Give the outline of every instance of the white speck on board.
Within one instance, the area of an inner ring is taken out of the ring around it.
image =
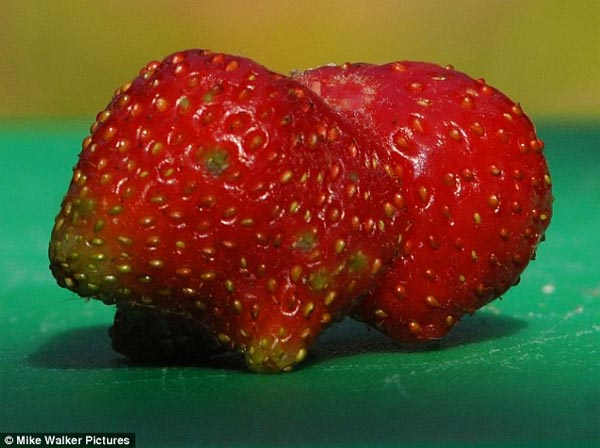
[[[542,287],[542,292],[545,294],[549,295],[554,293],[556,289],[555,285],[553,284],[547,284],[543,286]]]

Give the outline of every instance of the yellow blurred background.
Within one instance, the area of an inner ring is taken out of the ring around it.
[[[167,0],[0,0],[0,117],[92,116],[107,103],[115,88],[132,79],[146,62],[186,48],[206,48],[250,57],[279,72],[349,61],[385,62],[402,59],[424,60],[444,65],[449,63],[475,77],[482,77],[521,103],[529,114],[537,117],[580,118],[600,117],[600,0],[396,0],[333,1],[319,0],[223,0],[215,1]]]

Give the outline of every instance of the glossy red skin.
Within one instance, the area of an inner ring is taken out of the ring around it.
[[[322,329],[348,312],[356,297],[370,288],[380,270],[394,255],[394,231],[400,211],[381,205],[393,200],[395,179],[386,161],[387,155],[364,150],[364,143],[308,89],[249,60],[232,56],[192,50],[168,56],[163,62],[151,62],[132,83],[119,89],[105,111],[101,112],[86,140],[56,222],[50,246],[51,269],[59,284],[83,296],[160,309],[198,320],[224,347],[244,353],[249,368],[256,371],[288,370],[301,361]]]
[[[465,313],[471,313],[504,293],[517,281],[531,258],[550,221],[552,210],[551,183],[541,141],[537,138],[533,125],[518,105],[497,90],[460,72],[432,64],[406,61],[384,65],[352,64],[324,67],[298,74],[296,78],[319,94],[348,121],[371,137],[374,143],[386,148],[395,163],[404,166],[402,194],[406,201],[407,221],[401,234],[400,255],[395,264],[380,280],[376,289],[357,307],[356,316],[401,341],[437,339],[447,333]]]

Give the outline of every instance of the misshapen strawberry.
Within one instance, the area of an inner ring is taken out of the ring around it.
[[[124,306],[144,307],[194,319],[225,348],[242,352],[249,368],[255,371],[289,370],[302,359],[323,328],[346,313],[356,297],[371,287],[377,274],[394,253],[394,237],[399,214],[394,194],[396,178],[384,154],[364,150],[364,143],[308,89],[245,58],[191,49],[148,64],[134,81],[117,90],[108,107],[100,113],[86,140],[52,233],[49,252],[52,271],[59,284],[81,295]]]
[[[374,143],[386,149],[396,164],[404,167],[402,197],[405,202],[408,219],[401,235],[400,254],[394,266],[380,281],[377,288],[357,309],[357,316],[400,340],[409,341],[439,338],[455,325],[464,313],[471,313],[504,293],[516,282],[532,257],[550,221],[552,202],[550,175],[542,152],[543,144],[536,135],[533,125],[518,105],[482,80],[476,80],[451,68],[416,62],[398,62],[379,66],[367,64],[350,64],[324,67],[298,74],[296,78],[316,92],[344,118],[370,137]]]

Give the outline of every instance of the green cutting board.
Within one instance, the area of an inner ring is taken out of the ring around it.
[[[94,301],[88,302],[57,286],[49,273],[46,252],[50,231],[88,125],[80,121],[0,121],[0,209],[2,215],[0,237],[0,432],[135,432],[138,447],[173,446],[448,446],[600,446],[600,123],[543,123],[538,130],[544,140],[554,184],[555,216],[544,243],[518,286],[474,316],[468,317],[445,339],[435,345],[405,345],[394,342],[360,324],[346,320],[325,333],[303,366],[290,374],[262,375],[248,373],[229,360],[198,366],[145,366],[131,364],[111,350],[107,333],[114,310]]]

